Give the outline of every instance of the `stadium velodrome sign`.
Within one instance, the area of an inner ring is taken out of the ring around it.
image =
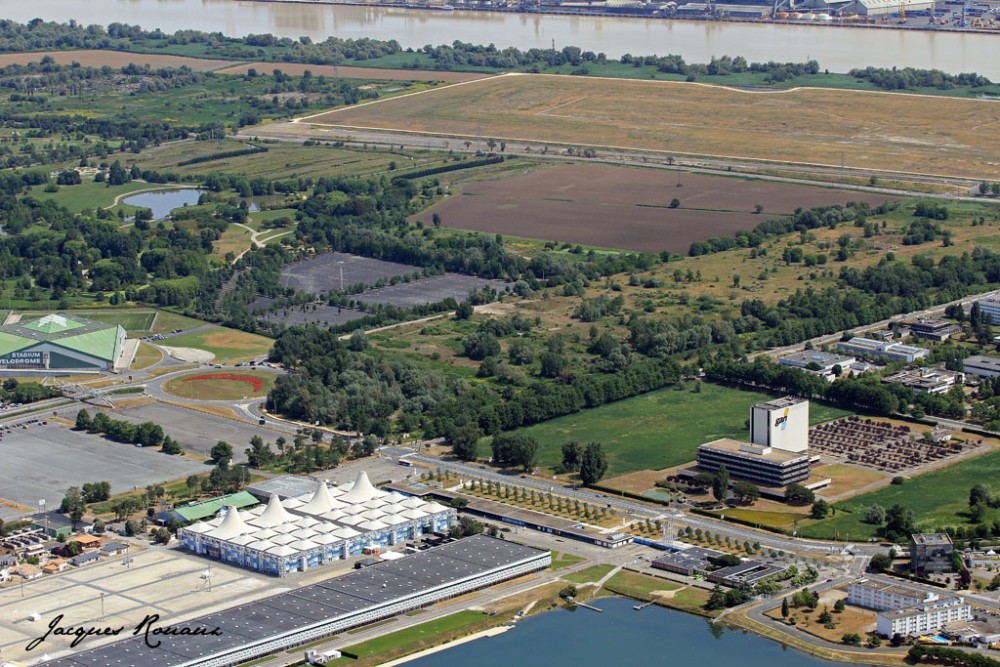
[[[24,351],[20,352],[13,352],[0,357],[0,368],[15,368],[20,369],[43,368],[48,368],[49,362],[49,356],[48,352],[36,351]]]

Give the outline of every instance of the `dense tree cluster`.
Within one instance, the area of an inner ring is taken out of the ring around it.
[[[948,90],[959,86],[978,87],[990,85],[991,81],[986,77],[973,73],[964,73],[953,75],[935,69],[895,68],[868,67],[863,69],[855,69],[848,72],[851,76],[867,81],[880,88],[888,90],[909,90],[917,88],[934,88],[942,90]]]

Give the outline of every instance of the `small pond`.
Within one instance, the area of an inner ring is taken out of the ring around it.
[[[161,220],[167,217],[173,209],[197,204],[202,190],[191,188],[147,192],[131,195],[122,199],[122,203],[132,206],[151,209],[154,220]]]

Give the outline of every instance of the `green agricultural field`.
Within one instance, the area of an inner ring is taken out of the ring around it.
[[[875,504],[888,508],[899,503],[915,512],[918,528],[926,531],[949,526],[969,525],[967,516],[969,491],[976,483],[1000,479],[1000,451],[994,451],[908,480],[903,485],[894,485],[835,504],[836,515],[820,521],[799,522],[799,533],[806,537],[834,538],[838,536],[844,540],[862,540],[878,536],[877,527],[861,521],[864,509]],[[1000,512],[993,510],[986,520],[987,524],[1000,517]]]
[[[185,347],[203,350],[215,354],[215,360],[219,362],[233,363],[246,361],[264,356],[268,353],[273,343],[271,339],[258,335],[218,326],[212,326],[202,330],[169,338],[164,343],[172,347]]]
[[[612,570],[615,566],[608,564],[601,564],[592,566],[575,573],[564,575],[561,578],[567,581],[579,584],[594,582],[598,581]]]
[[[695,460],[698,445],[723,437],[747,439],[748,432],[745,422],[752,404],[774,398],[766,394],[704,383],[699,394],[688,384],[682,389],[668,388],[545,422],[518,431],[539,441],[539,465],[552,468],[561,463],[561,445],[572,440],[584,444],[594,441],[604,444],[609,463],[608,476],[639,470],[668,468]],[[810,406],[810,422],[815,424],[846,416],[850,412],[812,402]]]

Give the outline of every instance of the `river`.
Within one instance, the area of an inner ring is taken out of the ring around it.
[[[181,28],[220,32],[233,37],[262,32],[293,38],[305,35],[317,41],[328,37],[394,39],[407,48],[460,41],[525,48],[573,45],[617,58],[624,54],[679,54],[690,62],[706,62],[714,55],[741,55],[751,61],[802,61],[812,58],[831,71],[842,72],[865,66],[936,68],[951,72],[975,71],[1000,81],[1000,59],[989,57],[1000,45],[1000,36],[909,30],[686,21],[641,18],[587,17],[459,11],[448,12],[359,6],[219,0],[39,0],[27,2],[6,1],[0,11],[0,17],[25,22],[36,17],[53,21],[75,19],[83,24],[121,22],[173,32]]]
[[[603,613],[580,609],[573,612],[559,610],[528,618],[506,633],[460,645],[407,663],[407,667],[465,667],[473,664],[477,667],[551,667],[555,665],[572,665],[576,667],[603,667],[620,664],[678,667],[691,665],[757,667],[831,667],[838,664],[814,658],[752,634],[710,626],[705,619],[653,606],[637,612],[632,609],[634,601],[618,598],[607,598],[593,602]]]

